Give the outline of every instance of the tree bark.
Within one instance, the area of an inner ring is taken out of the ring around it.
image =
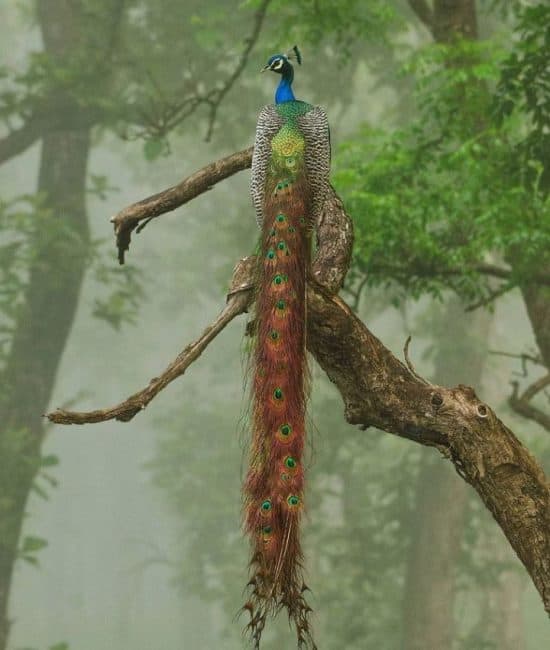
[[[402,365],[339,299],[311,289],[308,295],[308,346],[325,372],[338,388],[344,400],[346,417],[349,422],[364,427],[373,426],[429,446],[434,446],[450,459],[458,473],[474,488],[501,528],[529,573],[542,598],[546,609],[550,614],[550,491],[548,482],[537,462],[487,405],[480,401],[472,388],[462,385],[449,389],[423,382]]]
[[[8,599],[26,503],[40,464],[40,451],[43,438],[43,425],[41,414],[46,410],[53,388],[58,365],[73,321],[86,261],[89,236],[85,210],[85,183],[89,141],[89,132],[60,132],[43,137],[38,191],[46,196],[46,207],[52,210],[54,237],[47,236],[52,224],[48,218],[43,230],[38,223],[36,235],[37,256],[31,271],[23,309],[19,318],[3,382],[6,388],[0,408],[0,481],[2,498],[0,502],[0,642],[0,650],[5,650],[9,630]]]

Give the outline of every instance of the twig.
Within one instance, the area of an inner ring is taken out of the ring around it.
[[[465,309],[466,312],[470,312],[475,310],[481,307],[485,307],[506,293],[515,288],[513,284],[509,283],[505,283],[498,288],[494,290],[490,291],[488,295],[469,305]]]
[[[162,138],[196,112],[199,107],[205,105],[209,108],[207,131],[205,140],[210,141],[213,132],[218,110],[224,98],[240,76],[246,65],[250,54],[259,37],[267,11],[268,7],[272,0],[263,0],[255,15],[250,35],[244,41],[244,48],[238,60],[234,69],[220,86],[212,88],[208,92],[187,94],[183,91],[173,91],[173,96],[178,97],[178,101],[171,102],[166,99],[160,83],[153,75],[150,70],[146,69],[145,73],[158,96],[159,102],[154,96],[150,97],[150,107],[148,113],[141,108],[138,113],[140,119],[137,123],[138,128],[131,135],[127,133],[124,138],[129,140],[134,139],[152,137]],[[135,62],[130,63],[135,66]]]
[[[427,385],[430,383],[417,373],[415,368],[409,356],[409,346],[412,339],[411,335],[409,335],[406,340],[403,351],[404,351],[404,357],[408,368],[412,375],[416,378],[423,383]]]
[[[525,353],[518,354],[495,350],[489,350],[490,355],[491,354],[513,358],[520,359],[522,363],[522,372],[521,376],[526,377],[528,376],[526,363],[529,361],[536,365],[545,366],[541,356],[539,355],[533,355]],[[516,372],[515,374],[521,374]]]
[[[260,34],[267,10],[271,0],[263,0],[256,13],[255,19],[252,31],[250,35],[245,41],[246,44],[238,63],[233,72],[216,94],[216,98],[211,101],[211,106],[208,127],[205,141],[209,142],[211,138],[217,114],[218,109],[223,99],[239,77],[245,66],[248,60],[250,53],[258,39]]]
[[[512,382],[513,391],[509,399],[509,404],[513,410],[523,416],[536,422],[550,433],[550,416],[531,404],[531,400],[541,391],[545,388],[550,385],[550,374],[539,379],[532,384],[524,391],[522,395],[519,395],[519,386],[518,382]]]
[[[371,265],[367,265],[367,272],[387,275],[398,280],[405,278],[410,278],[411,274],[414,276],[423,278],[437,276],[451,277],[456,275],[461,276],[465,273],[472,272],[509,281],[512,288],[517,285],[517,280],[512,281],[512,270],[508,268],[498,266],[493,264],[481,263],[475,263],[470,266],[450,267],[437,267],[423,264],[419,262],[416,268],[411,271],[410,267],[405,268],[398,265],[385,264]],[[550,274],[546,272],[538,272],[531,275],[525,282],[550,285]]]

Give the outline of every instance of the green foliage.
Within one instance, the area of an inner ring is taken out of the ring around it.
[[[462,42],[453,46],[432,46],[417,57],[407,71],[416,73],[419,118],[403,129],[386,134],[365,126],[355,139],[341,147],[336,164],[335,183],[356,223],[356,238],[353,279],[372,285],[397,283],[405,295],[419,296],[427,292],[437,297],[448,287],[469,300],[487,300],[496,290],[490,279],[490,264],[516,261],[497,290],[498,294],[532,278],[533,274],[550,257],[550,204],[540,182],[543,169],[540,161],[524,150],[518,157],[518,145],[523,137],[524,115],[511,115],[497,124],[487,119],[490,96],[487,84],[499,78],[500,55],[490,44]]]
[[[534,168],[535,175],[539,174],[542,167],[545,176],[544,185],[547,191],[550,186],[550,69],[548,65],[548,53],[550,49],[550,7],[545,3],[526,8],[521,14],[518,27],[519,39],[512,52],[503,63],[494,103],[496,120],[500,125],[508,117],[513,114],[527,117],[525,128],[526,134],[518,147],[518,155],[540,162],[540,166]]]
[[[38,560],[36,556],[36,553],[46,547],[48,543],[45,539],[34,536],[24,536],[22,544],[18,555],[26,562],[34,565],[38,565]]]
[[[270,9],[271,13],[281,17],[281,33],[286,34],[290,39],[300,43],[308,43],[314,48],[328,43],[335,48],[340,57],[348,58],[357,40],[367,40],[371,42],[384,42],[389,29],[400,23],[395,10],[391,3],[378,0],[367,2],[360,0],[326,0],[322,2],[312,2],[308,0],[276,0]]]

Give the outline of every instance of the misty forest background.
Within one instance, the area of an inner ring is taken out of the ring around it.
[[[297,97],[326,107],[333,141],[333,181],[356,225],[354,259],[343,295],[377,336],[400,357],[407,334],[417,371],[434,382],[472,385],[550,470],[549,396],[523,392],[550,372],[550,135],[550,11],[547,3],[486,0],[319,0],[37,0],[9,0],[0,7],[1,78],[0,219],[0,650],[130,650],[243,647],[242,621],[234,621],[246,580],[247,544],[240,531],[240,484],[244,469],[244,319],[235,320],[188,371],[128,425],[116,422],[80,427],[48,426],[40,415],[60,405],[86,410],[115,403],[144,385],[211,321],[223,303],[234,263],[254,250],[257,233],[248,192],[248,173],[239,174],[135,236],[124,267],[118,267],[109,217],[127,204],[165,188],[209,162],[252,144],[257,112],[272,99],[276,77],[257,74],[269,55],[299,43],[304,61],[294,81]],[[375,430],[361,431],[345,423],[340,396],[313,363],[311,458],[305,540],[318,646],[325,649],[536,650],[550,646],[550,629],[540,598],[502,534],[476,496],[437,452]],[[265,650],[294,647],[283,616],[266,634]]]

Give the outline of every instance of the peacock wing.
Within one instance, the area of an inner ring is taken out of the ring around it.
[[[312,109],[297,119],[299,127],[304,136],[306,143],[305,159],[306,171],[310,188],[312,201],[310,218],[314,224],[318,223],[330,185],[329,177],[330,173],[331,151],[330,134],[327,116],[323,108],[315,105]]]
[[[250,189],[253,203],[256,213],[256,220],[260,229],[262,225],[264,216],[263,214],[264,197],[267,169],[271,153],[271,141],[283,124],[283,119],[278,113],[274,105],[267,105],[260,112],[257,122],[256,133],[252,161]]]

